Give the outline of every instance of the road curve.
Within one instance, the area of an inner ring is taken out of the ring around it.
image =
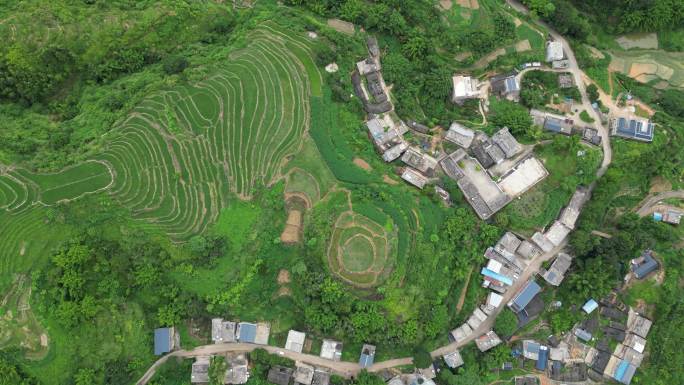
[[[579,67],[574,52],[566,39],[558,33],[549,25],[541,20],[536,19],[532,21],[548,30],[553,39],[562,43],[564,47],[564,51],[569,62],[569,67],[563,72],[571,72],[575,82],[580,92],[582,100],[582,107],[594,120],[592,124],[586,123],[597,130],[602,139],[603,158],[601,166],[597,172],[597,176],[600,177],[604,175],[612,161],[612,150],[610,144],[610,133],[608,129],[601,124],[601,120],[598,114],[593,108],[587,94],[583,76],[586,76]],[[517,0],[505,0],[514,10],[527,15],[529,13],[528,9]]]
[[[684,190],[677,190],[675,191],[671,191],[659,193],[655,195],[648,197],[641,202],[635,211],[639,216],[643,216],[648,215],[651,208],[656,205],[662,200],[676,198],[680,199],[684,199]]]

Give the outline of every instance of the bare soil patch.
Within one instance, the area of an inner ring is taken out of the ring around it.
[[[593,57],[599,59],[604,59],[605,57],[605,56],[601,51],[596,48],[592,46],[587,46],[592,56]]]
[[[296,243],[300,241],[300,237],[302,222],[302,215],[301,211],[297,210],[292,210],[288,212],[288,217],[285,228],[281,235],[281,241],[284,243]]]
[[[452,8],[453,4],[452,0],[440,0],[440,7],[444,10],[449,10]]]
[[[616,42],[624,49],[626,50],[634,48],[651,49],[658,49],[658,39],[656,33],[635,33],[621,36],[616,38]]]
[[[372,168],[366,161],[358,157],[353,159],[353,163],[357,166],[367,171],[373,170],[372,169]]]
[[[458,62],[463,61],[471,57],[472,57],[472,52],[468,51],[460,53],[454,57]]]
[[[519,19],[518,18],[514,18],[513,21],[515,26],[518,27],[521,25],[522,25],[522,21]]]
[[[383,175],[383,181],[388,184],[392,185],[396,185],[400,183],[399,182],[393,179],[387,175]]]
[[[530,51],[532,48],[530,43],[528,39],[526,39],[516,43],[515,48],[517,52],[521,52]]]
[[[281,269],[278,274],[277,279],[278,284],[283,285],[291,282],[290,272],[289,271],[285,269]]]
[[[277,294],[278,297],[287,296],[291,296],[292,292],[290,288],[285,286],[281,286],[278,291]]]
[[[344,33],[349,35],[353,35],[355,31],[355,29],[354,24],[338,19],[328,19],[327,24],[332,28],[339,32]]]
[[[506,52],[505,48],[499,48],[486,56],[478,60],[474,65],[475,68],[480,68],[484,67],[490,63],[492,61],[493,61],[500,56],[504,55]]]
[[[649,190],[649,193],[657,193],[671,191],[672,189],[672,185],[669,181],[664,178],[660,176],[655,176],[651,181],[651,186]]]
[[[457,4],[462,7],[466,8],[475,9],[479,9],[479,5],[478,0],[456,0]]]

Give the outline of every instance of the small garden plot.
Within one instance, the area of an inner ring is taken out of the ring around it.
[[[328,252],[328,263],[330,270],[345,282],[361,288],[367,288],[375,286],[381,283],[391,270],[395,259],[396,245],[396,234],[391,233],[380,225],[366,217],[348,210],[341,214],[334,226]]]
[[[553,100],[554,95],[564,98],[570,98],[574,100],[580,100],[581,96],[577,87],[561,88],[559,82],[559,74],[554,72],[536,71],[530,71],[525,74],[521,83],[521,102],[526,106],[530,108],[542,108],[547,105],[557,101]]]

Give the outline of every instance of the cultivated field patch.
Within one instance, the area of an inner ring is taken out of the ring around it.
[[[329,268],[333,273],[346,282],[361,288],[369,288],[381,284],[391,271],[396,259],[396,234],[368,218],[352,211],[346,211],[341,214],[334,225],[327,256]]]
[[[320,76],[312,59],[313,54],[305,39],[268,21],[250,34],[247,47],[231,54],[229,59],[204,81],[194,85],[177,87],[144,100],[114,131],[100,159],[112,165],[117,178],[108,192],[118,201],[129,208],[135,217],[159,227],[176,240],[182,240],[201,232],[217,221],[219,214],[232,193],[247,201],[259,187],[271,185],[280,179],[283,160],[296,152],[309,125],[309,98],[314,83],[320,92]]]
[[[684,53],[680,52],[667,52],[660,50],[638,50],[634,49],[629,51],[615,51],[611,52],[612,59],[610,65],[610,69],[616,72],[620,72],[644,83],[657,82],[663,82],[672,87],[684,87]]]
[[[0,349],[10,346],[14,346],[19,347],[25,351],[26,358],[31,359],[41,359],[47,354],[49,341],[48,336],[36,319],[32,312],[29,302],[31,294],[31,286],[28,278],[24,275],[17,275],[14,280],[9,290],[3,294],[0,303]]]

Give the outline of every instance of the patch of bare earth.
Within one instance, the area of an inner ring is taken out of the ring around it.
[[[383,175],[383,181],[388,184],[392,185],[396,185],[400,183],[399,182],[393,179],[387,175]]]
[[[521,52],[530,51],[532,48],[530,43],[528,39],[527,39],[517,42],[515,48],[517,52]]]
[[[282,233],[280,238],[283,243],[296,243],[300,241],[300,236],[302,221],[302,215],[301,211],[297,210],[292,210],[288,212],[288,217],[285,228]]]
[[[460,62],[472,57],[472,52],[468,51],[460,53],[459,54],[455,56],[455,59]]]
[[[278,274],[277,279],[278,284],[281,285],[286,284],[291,282],[290,274],[288,270],[284,269],[281,269]]]
[[[456,0],[457,4],[462,7],[466,8],[475,9],[479,9],[479,5],[478,0]]]
[[[360,158],[354,158],[353,161],[354,164],[359,167],[367,171],[373,170],[372,169],[372,167],[364,160]]]
[[[515,26],[518,27],[521,25],[522,25],[522,21],[519,19],[518,18],[514,18],[513,21]]]
[[[671,191],[672,189],[672,185],[669,181],[664,178],[660,176],[655,176],[651,181],[651,186],[649,192],[650,193],[657,193]]]
[[[439,5],[440,3],[440,7],[444,10],[449,10],[452,8],[453,4],[452,0],[440,0]]]
[[[353,35],[355,31],[354,24],[338,19],[328,19],[327,24],[332,28],[339,32],[344,33],[349,35]]]

